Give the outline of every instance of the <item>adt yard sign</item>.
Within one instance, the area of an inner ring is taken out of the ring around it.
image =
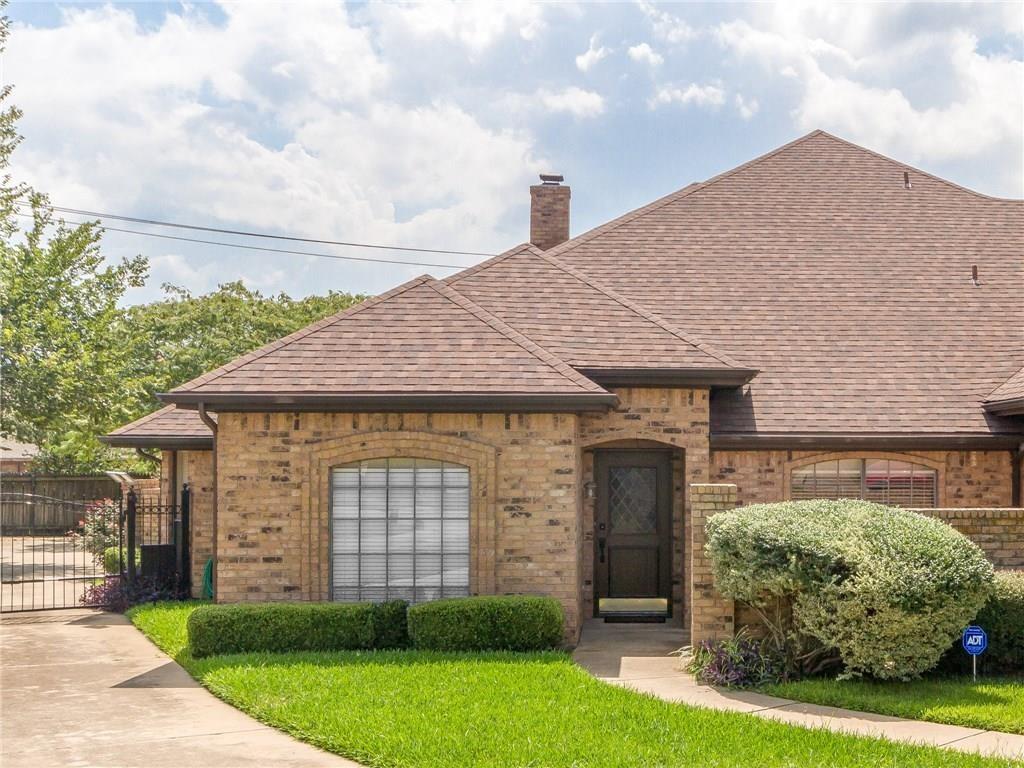
[[[972,676],[975,683],[977,679],[977,657],[987,649],[987,635],[983,629],[979,626],[971,625],[964,630],[962,636],[962,646],[967,653],[972,656]]]
[[[965,651],[972,656],[977,656],[983,653],[987,648],[987,635],[981,627],[972,625],[967,627],[963,632],[962,639],[962,645]]]

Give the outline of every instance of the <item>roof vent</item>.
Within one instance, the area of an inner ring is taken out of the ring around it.
[[[544,185],[553,186],[557,186],[564,181],[564,176],[559,174],[540,174],[540,179]]]
[[[903,175],[904,179],[904,185],[905,189],[912,189],[912,185],[909,176],[909,172],[904,171]]]
[[[979,276],[979,271],[977,265],[972,265],[972,283],[976,286],[980,285]]]

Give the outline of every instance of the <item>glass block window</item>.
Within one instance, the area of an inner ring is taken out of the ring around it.
[[[469,470],[466,466],[419,458],[389,458],[355,462],[332,469],[332,598],[341,601],[378,601],[398,598],[414,602],[469,595]]]
[[[928,508],[937,506],[937,470],[910,462],[888,459],[843,459],[816,463],[793,469],[791,479],[791,498],[795,500],[824,498],[829,499],[848,498],[863,499],[888,505],[913,508]]]

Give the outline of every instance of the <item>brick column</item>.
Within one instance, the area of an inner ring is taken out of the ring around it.
[[[725,598],[715,590],[710,560],[705,551],[706,534],[705,527],[708,518],[719,512],[737,507],[737,486],[732,484],[690,484],[691,540],[688,547],[691,559],[691,644],[695,645],[704,640],[722,639],[731,636],[734,631],[734,602]]]

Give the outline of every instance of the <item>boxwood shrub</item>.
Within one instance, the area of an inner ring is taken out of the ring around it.
[[[405,626],[406,604],[400,600],[388,603],[252,603],[201,606],[190,614],[187,624],[190,649],[194,657],[261,651],[277,652],[350,650],[399,647],[407,645]]]
[[[508,650],[524,651],[548,649],[559,646],[562,642],[564,618],[560,603],[553,598],[528,596],[480,596],[474,597],[444,599],[412,606],[408,612],[408,632],[412,644],[416,649],[447,651]]]
[[[847,676],[868,675],[884,679],[906,679],[930,670],[984,603],[992,586],[993,568],[977,545],[941,521],[913,512],[857,500],[818,500],[749,506],[715,515],[707,522],[707,544],[717,587],[725,596],[748,602],[761,611],[775,641],[782,647],[792,670],[808,646],[837,651]],[[784,618],[773,626],[771,605],[785,605],[773,615]]]

